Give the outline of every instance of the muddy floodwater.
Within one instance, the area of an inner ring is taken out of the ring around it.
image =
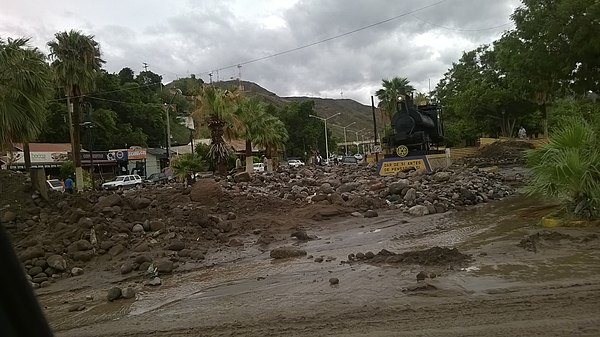
[[[203,267],[181,266],[176,274],[163,276],[160,287],[144,286],[145,278],[118,278],[102,270],[59,282],[49,291],[39,293],[41,303],[57,336],[304,336],[600,336],[600,241],[597,227],[572,229],[543,229],[537,226],[538,219],[549,210],[522,196],[487,204],[466,211],[413,218],[394,211],[380,212],[379,217],[371,218],[345,217],[303,224],[309,234],[318,236],[316,240],[301,242],[289,237],[290,232],[279,233],[289,239],[262,250],[255,242],[258,236],[251,234],[240,236],[244,248],[227,248],[208,254]],[[450,247],[472,256],[469,261],[460,265],[444,264],[371,263],[367,260],[348,261],[348,255],[386,250],[397,253],[422,250],[433,247]],[[308,256],[274,261],[269,255],[270,249],[282,245],[296,246],[305,250]],[[106,302],[106,291],[114,285],[138,287],[139,291],[134,299]],[[85,303],[86,310],[69,312],[68,307],[78,303]],[[417,282],[419,272],[429,276]],[[339,284],[330,284],[330,278],[338,278]]]

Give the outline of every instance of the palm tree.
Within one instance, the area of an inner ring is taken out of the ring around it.
[[[75,165],[77,185],[78,190],[83,189],[83,179],[80,150],[80,105],[84,94],[94,90],[95,86],[95,81],[101,70],[101,66],[104,62],[101,58],[101,54],[99,44],[94,40],[94,36],[90,35],[85,35],[81,32],[72,30],[67,32],[60,32],[55,34],[55,41],[51,41],[47,44],[50,50],[50,57],[53,61],[51,65],[54,70],[56,79],[60,87],[64,88],[66,96],[72,100],[73,108],[70,115],[71,133],[71,140],[73,159]]]
[[[252,174],[253,170],[253,164],[252,147],[253,139],[261,132],[264,127],[265,119],[267,115],[266,110],[266,105],[255,98],[250,98],[244,97],[239,104],[237,114],[242,126],[238,135],[242,137],[245,141],[246,171]]]
[[[576,118],[565,123],[553,134],[547,144],[537,149],[528,151],[528,165],[531,169],[532,177],[529,183],[529,193],[534,194],[539,194],[557,198],[563,203],[564,208],[568,213],[577,217],[600,217],[600,140],[597,136],[593,127],[583,119]]]
[[[429,100],[428,96],[425,93],[419,92],[415,95],[414,99],[414,103],[418,106],[422,106],[428,104]]]
[[[412,86],[407,78],[394,77],[390,80],[382,79],[382,86],[384,87],[378,90],[375,93],[378,98],[380,102],[379,107],[386,111],[387,115],[388,121],[391,121],[391,116],[395,113],[397,100],[399,95],[403,95],[411,92],[415,90]]]
[[[254,138],[256,144],[265,148],[265,153],[267,160],[267,171],[273,171],[273,158],[289,139],[288,133],[284,123],[279,118],[265,113],[265,117],[261,124],[261,128],[257,132]]]
[[[185,181],[186,185],[191,185],[194,180],[194,174],[198,172],[203,171],[207,168],[206,164],[200,156],[195,153],[190,153],[186,154],[180,155],[173,160],[171,164],[174,170],[175,175],[179,178]]]
[[[46,102],[51,93],[52,83],[51,69],[45,61],[46,57],[36,48],[32,48],[28,46],[29,39],[9,39],[5,41],[0,38],[0,149],[7,149],[15,142],[23,142],[26,168],[30,169],[29,141],[35,139],[42,129],[46,115]]]
[[[225,142],[224,137],[227,131],[240,125],[239,119],[236,114],[237,106],[237,93],[225,90],[210,85],[203,87],[196,99],[196,109],[192,114],[197,118],[206,121],[211,134],[211,142],[208,154],[209,158],[222,176],[227,174],[227,160],[229,155],[229,151]]]

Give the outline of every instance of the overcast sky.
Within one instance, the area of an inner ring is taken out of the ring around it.
[[[101,46],[106,70],[117,73],[122,67],[131,67],[136,73],[143,70],[143,62],[147,63],[150,70],[162,75],[165,82],[194,73],[208,83],[211,70],[216,81],[218,68],[234,67],[218,70],[219,79],[238,78],[237,64],[254,60],[347,33],[394,17],[398,18],[332,40],[278,56],[245,64],[241,68],[241,79],[254,82],[281,96],[308,96],[338,98],[351,98],[370,105],[370,96],[380,87],[382,78],[407,77],[418,90],[427,92],[429,79],[432,88],[463,52],[492,41],[501,36],[504,30],[512,28],[509,16],[520,1],[516,0],[224,0],[119,0],[18,0],[0,0],[0,38],[31,37],[33,45],[47,52],[46,43],[51,40],[56,32],[75,29],[94,36]]]

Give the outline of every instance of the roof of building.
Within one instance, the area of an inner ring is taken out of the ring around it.
[[[30,151],[33,152],[71,152],[71,143],[29,143]],[[23,143],[14,143],[13,145],[15,149],[19,151],[23,151]]]

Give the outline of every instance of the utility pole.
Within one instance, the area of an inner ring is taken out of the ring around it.
[[[243,90],[241,82],[241,68],[242,66],[238,64],[237,66],[238,70],[238,88],[240,91],[244,91]]]
[[[313,115],[309,115],[309,117],[316,118],[322,120],[324,123],[324,134],[325,138],[326,156],[327,156],[326,159],[329,164],[329,155],[328,144],[327,125],[327,120],[328,120],[341,114],[342,113],[337,113],[329,117],[325,118],[318,116]]]
[[[347,138],[346,135],[346,129],[350,126],[356,123],[357,122],[353,122],[345,126],[335,125],[337,124],[331,124],[334,126],[342,128],[344,133],[345,153],[346,157],[348,154]]]
[[[374,102],[374,98],[375,97],[371,96],[372,110],[373,123],[374,131],[374,142],[375,148],[378,144],[377,137],[377,129],[376,116],[376,112]],[[377,163],[378,161],[378,151],[373,151],[375,152],[375,157]]]

